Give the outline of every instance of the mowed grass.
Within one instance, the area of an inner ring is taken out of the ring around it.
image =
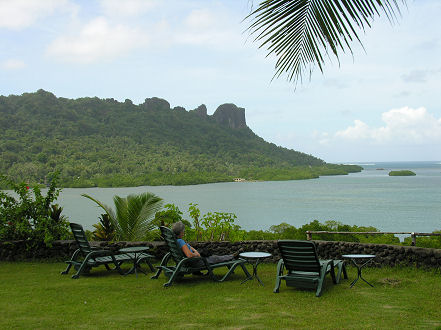
[[[93,269],[90,275],[74,280],[68,275],[59,275],[65,267],[64,263],[0,262],[0,329],[58,329],[62,328],[97,329],[173,328],[200,329],[215,328],[238,329],[268,329],[313,328],[326,329],[379,328],[384,329],[441,328],[441,277],[439,272],[412,268],[366,268],[362,275],[376,287],[372,288],[360,280],[352,289],[348,287],[356,275],[356,269],[348,266],[349,280],[344,280],[338,285],[333,285],[328,275],[322,298],[315,297],[315,292],[287,287],[283,281],[279,294],[273,294],[276,264],[259,264],[258,273],[265,286],[260,286],[256,280],[240,283],[245,277],[240,267],[230,279],[222,283],[213,282],[207,277],[187,276],[169,288],[162,288],[166,280],[163,275],[157,280],[150,279],[151,273],[123,276],[113,271],[107,272],[103,266]]]

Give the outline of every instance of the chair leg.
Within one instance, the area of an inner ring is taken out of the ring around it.
[[[163,258],[161,261],[160,266],[157,267],[157,271],[155,275],[150,278],[152,279],[158,279],[163,269],[163,267],[166,267],[169,259],[171,255],[169,254],[171,253],[167,253]]]
[[[80,252],[80,249],[77,249],[73,254],[70,261],[67,262],[68,264],[65,270],[60,273],[63,275],[69,274],[68,273],[73,264],[77,264],[79,262],[75,261],[77,257]]]
[[[328,261],[327,261],[322,264],[320,272],[320,276],[318,280],[317,288],[316,292],[316,296],[319,297],[321,296],[325,279],[327,272],[328,266],[329,266],[332,268],[330,269],[331,273],[331,278],[333,274],[333,281],[336,281],[334,270],[334,264],[332,260]]]
[[[331,271],[330,269],[331,275],[331,277],[334,284],[337,284],[338,282],[336,278],[335,271],[334,263],[332,263],[331,266]]]
[[[244,264],[242,262],[240,265],[245,274],[247,278],[251,277],[251,275],[248,271]]]
[[[237,263],[233,264],[234,265],[228,267],[229,271],[219,280],[216,281],[222,282],[226,279],[232,274],[233,274],[235,269],[235,268],[240,264]],[[242,263],[241,266],[243,266]]]
[[[338,261],[334,261],[336,266],[337,266],[338,270],[338,271],[336,279],[337,284],[340,282],[341,278],[341,274],[343,273],[344,280],[348,278],[347,273],[346,267],[344,261],[340,260],[336,260]]]
[[[316,293],[316,297],[320,297],[322,293],[323,288],[323,284],[324,280],[320,279],[318,283]]]
[[[281,279],[279,275],[277,275],[276,278],[275,286],[273,292],[274,293],[279,293],[279,291],[281,283]]]
[[[170,277],[168,282],[167,282],[162,286],[167,287],[168,287],[172,285],[175,280],[178,276],[178,266],[175,271],[174,271]]]
[[[178,276],[179,272],[182,267],[183,263],[187,260],[181,260],[176,266],[171,276],[170,277],[169,281],[162,286],[167,287],[171,286],[174,281]]]
[[[222,282],[225,278],[225,277],[219,280],[214,274],[211,267],[210,266],[206,266],[208,274],[211,280],[218,282]],[[228,272],[227,274],[228,276],[230,272]]]
[[[72,265],[70,262],[67,266],[67,267],[63,272],[62,270],[61,274],[64,275],[68,274],[70,269],[72,266]]]
[[[146,261],[145,262],[149,267],[152,272],[156,271],[155,270],[155,269],[150,260],[150,257],[147,257],[143,258],[138,261],[138,266],[142,261]]]
[[[78,270],[77,273],[72,276],[72,279],[78,279],[80,277],[81,273],[85,273],[87,268],[87,258],[86,258],[81,265]]]
[[[157,267],[157,271],[156,274],[151,277],[151,279],[158,279],[158,278],[160,275],[162,271],[162,267]]]
[[[283,275],[284,263],[282,258],[281,260],[279,260],[277,267],[276,280],[275,287],[273,291],[273,292],[278,294],[281,283],[281,276]]]
[[[344,279],[348,279],[347,271],[345,263],[343,261],[343,265],[342,267],[343,271]]]

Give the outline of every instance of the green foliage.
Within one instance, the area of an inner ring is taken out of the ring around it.
[[[172,204],[167,204],[164,206],[165,210],[160,211],[156,212],[155,217],[152,223],[159,228],[150,233],[149,237],[153,240],[161,238],[159,227],[161,226],[172,227],[173,224],[180,221],[183,222],[186,227],[191,230],[191,223],[187,220],[183,219],[182,214],[183,214],[176,205]]]
[[[212,241],[233,241],[242,236],[241,233],[240,226],[233,224],[237,217],[235,214],[223,212],[209,212],[200,217],[200,211],[197,204],[189,203],[189,213],[193,220],[194,230],[186,230],[186,235],[187,239],[205,240]]]
[[[129,195],[125,198],[117,196],[114,196],[115,211],[110,207],[86,194],[82,194],[82,196],[90,199],[103,209],[109,217],[110,221],[115,229],[115,239],[121,241],[141,241],[147,239],[149,232],[155,227],[153,222],[156,211],[157,212],[162,208],[162,199],[154,194],[148,192],[137,195]]]
[[[189,206],[189,210],[188,210],[190,215],[193,220],[194,229],[195,235],[195,239],[198,241],[202,240],[203,230],[201,226],[200,219],[200,211],[197,204],[190,203]]]
[[[167,204],[164,206],[165,210],[160,211],[156,212],[153,222],[157,227],[162,226],[171,227],[171,225],[177,222],[182,221],[185,225],[187,228],[191,228],[191,223],[187,220],[183,219],[182,214],[183,214],[176,205],[172,204]]]
[[[101,221],[97,224],[92,225],[95,229],[93,232],[93,239],[99,241],[113,241],[115,237],[115,228],[110,220],[110,218],[108,214],[101,214],[101,217],[98,219]]]
[[[416,173],[412,172],[414,171],[406,170],[400,170],[398,171],[391,171],[389,172],[389,176],[416,176]]]
[[[295,227],[284,222],[282,224],[276,225],[271,226],[269,230],[279,237],[277,238],[280,239],[288,239],[294,237],[299,237],[299,235],[300,235],[298,231]]]
[[[420,247],[429,248],[434,248],[441,249],[441,236],[418,236],[416,239],[416,246]],[[412,238],[407,236],[404,240],[403,245],[411,246],[412,244]],[[440,234],[441,232],[440,230],[436,231],[433,231],[433,233],[437,233]]]
[[[43,196],[39,187],[35,186],[31,188],[25,182],[16,183],[5,176],[0,176],[0,180],[17,194],[17,199],[0,190],[0,240],[26,240],[38,244],[43,243],[50,247],[54,240],[67,238],[69,235],[68,223],[66,217],[61,214],[62,208],[55,204],[52,204],[57,198],[61,189],[56,188],[58,176],[54,175],[49,186],[46,196]]]
[[[32,183],[45,183],[55,168],[60,171],[60,183],[65,187],[103,187],[173,185],[185,185],[218,182],[231,182],[236,176],[249,180],[285,180],[314,178],[320,175],[346,174],[355,169],[343,165],[332,165],[310,155],[280,147],[265,141],[253,133],[249,128],[233,129],[220,125],[210,116],[198,116],[192,111],[179,111],[164,109],[154,104],[148,107],[144,104],[136,105],[130,102],[121,103],[112,99],[84,98],[73,100],[59,98],[40,89],[37,93],[26,93],[20,96],[0,96],[0,129],[2,136],[0,140],[0,172],[16,180],[25,180]],[[355,171],[360,171],[362,167],[356,167]]]
[[[346,225],[339,222],[330,220],[322,223],[317,220],[315,220],[298,228],[284,222],[278,225],[271,226],[268,231],[260,230],[253,230],[247,231],[239,230],[237,234],[232,237],[240,237],[240,240],[268,240],[291,239],[305,240],[307,236],[306,231],[324,231],[347,232],[378,232],[378,229],[371,227],[362,227]],[[369,243],[388,244],[400,244],[399,239],[392,234],[382,235],[341,234],[313,234],[313,239],[333,241],[345,241]]]

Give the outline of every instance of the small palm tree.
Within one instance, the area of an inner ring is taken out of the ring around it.
[[[101,214],[101,217],[99,218],[100,222],[96,224],[92,225],[95,229],[92,234],[94,239],[100,241],[111,241],[114,239],[115,235],[115,230],[110,219],[110,218],[106,212],[105,214]]]
[[[112,224],[115,229],[115,240],[136,241],[143,240],[148,232],[154,228],[153,220],[156,212],[162,208],[162,199],[154,194],[152,193],[143,193],[138,195],[129,195],[125,198],[117,196],[114,196],[115,211],[110,207],[86,194],[81,195],[90,199],[103,209],[109,217]]]

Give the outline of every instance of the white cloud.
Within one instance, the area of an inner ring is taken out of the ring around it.
[[[380,144],[395,144],[399,143],[422,144],[428,144],[436,142],[441,142],[441,118],[437,119],[434,115],[428,113],[424,107],[413,109],[408,107],[404,107],[399,109],[393,109],[383,113],[381,117],[385,125],[380,127],[371,127],[360,120],[355,120],[354,125],[346,128],[335,133],[335,138],[350,141],[358,141],[363,140],[373,142]]]
[[[219,11],[215,13],[212,9],[194,9],[185,18],[182,25],[176,30],[174,41],[179,44],[196,45],[209,46],[224,49],[237,45],[241,36],[238,22],[234,22],[226,15]]]
[[[113,17],[126,17],[139,16],[149,11],[158,5],[158,0],[123,0],[125,1],[117,0],[101,0],[100,5],[105,15]]]
[[[104,59],[114,58],[146,44],[148,40],[146,36],[138,30],[121,24],[111,26],[106,18],[102,17],[97,17],[83,27],[78,34],[59,37],[50,44],[47,50],[48,54],[68,62],[89,63]]]
[[[16,59],[10,59],[1,63],[1,67],[6,70],[18,70],[23,68],[27,66],[26,65],[23,61]]]
[[[0,0],[0,28],[4,28],[16,30],[23,29],[32,25],[39,19],[43,18],[52,14],[58,9],[68,7],[70,3],[66,0]]]
[[[407,82],[424,83],[427,81],[428,70],[412,70],[411,72],[407,74],[403,74],[402,77],[403,81]]]

